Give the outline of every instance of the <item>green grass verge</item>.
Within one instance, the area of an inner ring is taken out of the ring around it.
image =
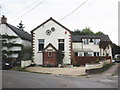
[[[19,66],[17,66],[12,68],[9,70],[21,71],[27,71],[25,66],[24,68],[23,68]]]
[[[111,63],[109,64],[105,64],[102,68],[96,69],[92,69],[87,71],[88,74],[99,74],[104,72],[108,70],[109,68],[110,70],[110,66],[111,67],[115,64]]]

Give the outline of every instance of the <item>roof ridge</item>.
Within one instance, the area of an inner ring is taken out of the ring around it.
[[[63,28],[69,31],[69,32],[73,32],[67,28],[54,19],[51,17],[44,22],[32,30],[31,29],[31,34],[33,32],[40,27],[46,23],[51,20],[58,24],[59,25]]]

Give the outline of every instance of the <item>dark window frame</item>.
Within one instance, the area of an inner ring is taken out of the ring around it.
[[[42,51],[44,48],[44,39],[38,39],[38,51]]]
[[[64,51],[65,49],[65,39],[58,39],[58,50]]]

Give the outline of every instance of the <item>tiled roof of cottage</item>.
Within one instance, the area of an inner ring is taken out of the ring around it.
[[[24,30],[19,29],[16,27],[10,24],[6,23],[6,25],[16,33],[20,38],[25,40],[32,41],[32,37],[30,33],[29,35],[29,33],[24,31]]]
[[[81,42],[82,39],[101,39],[101,41],[107,41],[111,42],[111,41],[108,35],[72,35],[72,41],[75,42]]]

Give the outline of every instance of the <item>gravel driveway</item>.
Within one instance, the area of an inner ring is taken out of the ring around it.
[[[50,67],[52,68],[38,67],[30,67],[25,70],[27,70],[33,72],[47,73],[49,73],[57,75],[70,75],[75,76],[82,75],[86,75],[85,68],[86,67],[79,67],[65,68],[59,68],[55,67],[57,68],[54,68]]]

